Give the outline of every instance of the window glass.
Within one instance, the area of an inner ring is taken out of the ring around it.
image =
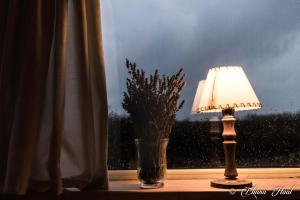
[[[133,129],[126,113],[122,107],[123,93],[126,89],[126,83],[127,73],[125,65],[126,57],[148,73],[153,73],[156,68],[160,74],[172,74],[182,67],[187,75],[186,81],[187,85],[181,96],[185,101],[184,107],[177,113],[177,119],[171,135],[168,147],[168,168],[216,168],[224,166],[224,160],[221,134],[222,130],[221,117],[220,113],[191,115],[191,108],[199,80],[205,79],[209,69],[215,66],[226,65],[242,65],[249,80],[263,106],[261,110],[236,112],[237,152],[237,167],[300,167],[300,77],[300,0],[228,0],[224,1],[220,0],[104,0],[101,1],[103,34],[110,118],[109,123],[109,169],[134,169],[136,165],[134,137]]]

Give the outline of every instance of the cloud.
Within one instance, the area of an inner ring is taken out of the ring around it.
[[[261,112],[288,111],[300,108],[298,101],[300,94],[299,90],[294,92],[286,92],[295,89],[295,85],[300,85],[300,80],[295,76],[295,72],[299,74],[300,62],[297,56],[300,52],[299,44],[300,32],[300,3],[296,0],[225,0],[151,0],[147,1],[135,0],[102,0],[103,36],[106,59],[110,102],[116,110],[121,111],[120,103],[122,99],[122,92],[125,88],[125,74],[124,61],[125,57],[132,59],[149,72],[157,68],[163,73],[174,73],[179,67],[183,67],[188,76],[187,81],[188,86],[183,94],[187,103],[179,115],[180,118],[190,117],[190,110],[198,80],[205,78],[209,68],[218,65],[243,65],[245,70],[261,101],[269,105]],[[289,105],[293,104],[294,106],[286,106],[286,99],[284,95],[288,95]]]

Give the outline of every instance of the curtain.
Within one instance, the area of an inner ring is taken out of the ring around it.
[[[99,0],[12,0],[0,1],[0,147],[0,189],[2,193],[25,194],[28,190],[43,191],[51,191],[57,194],[63,193],[63,188],[74,187],[81,189],[90,188],[106,189],[108,185],[107,172],[107,102],[104,63],[101,33],[100,4]]]

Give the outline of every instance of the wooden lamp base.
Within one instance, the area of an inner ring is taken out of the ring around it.
[[[235,121],[234,114],[234,110],[233,108],[229,108],[222,111],[223,115],[222,121],[223,123],[223,134],[222,134],[224,141],[223,140],[223,145],[225,156],[225,171],[224,175],[225,177],[226,178],[217,180],[211,181],[211,185],[212,187],[221,188],[234,188],[236,189],[248,187],[252,187],[252,182],[248,180],[238,179],[238,174],[236,168],[235,160],[235,156],[236,146],[237,142],[235,141],[236,137],[236,133],[234,127]]]
[[[246,187],[252,187],[252,182],[248,180],[238,179],[228,179],[224,178],[224,179],[215,180],[211,181],[211,187],[227,189],[232,189],[230,188],[238,189],[242,189]]]

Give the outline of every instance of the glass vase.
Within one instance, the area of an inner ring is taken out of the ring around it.
[[[167,166],[166,151],[169,139],[160,139],[155,141],[151,141],[139,139],[135,139],[135,142],[137,150],[137,172],[138,178],[141,184],[140,187],[143,188],[158,188],[163,187],[166,174]]]

